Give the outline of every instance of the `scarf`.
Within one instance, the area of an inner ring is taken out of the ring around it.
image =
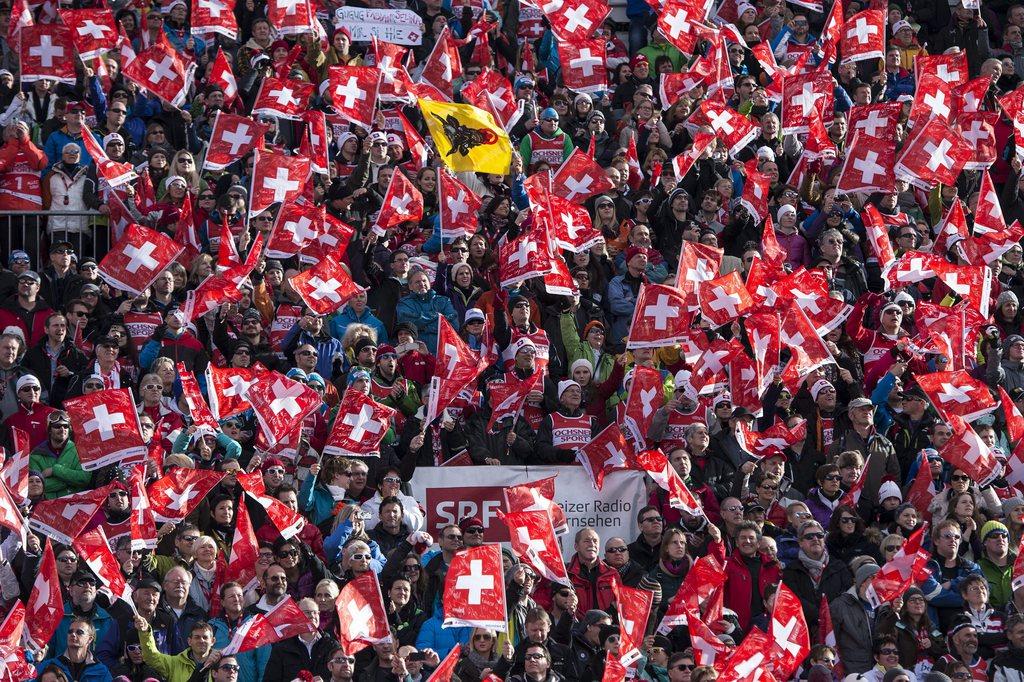
[[[486,668],[494,668],[497,657],[489,657],[479,653],[471,648],[467,653],[467,657],[478,669],[482,670]]]
[[[661,564],[666,573],[676,577],[681,576],[689,567],[689,563],[686,558],[677,561],[667,560],[663,560]]]
[[[346,497],[347,493],[346,489],[339,486],[328,484],[327,487],[332,496],[334,502],[338,502],[343,501]]]
[[[829,559],[827,550],[825,550],[820,560],[815,560],[807,555],[801,548],[798,552],[798,559],[808,571],[816,588],[822,579],[823,573]]]

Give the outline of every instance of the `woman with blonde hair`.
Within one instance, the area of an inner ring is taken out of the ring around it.
[[[193,289],[196,287],[213,272],[213,257],[209,254],[203,253],[195,257],[189,267],[187,281],[189,288]]]
[[[202,180],[198,171],[194,155],[186,150],[179,150],[170,161],[170,169],[168,178],[164,178],[157,190],[157,200],[162,200],[168,189],[167,185],[169,177],[179,176],[185,179],[188,191],[194,196],[198,196],[199,192],[208,188],[207,182]]]

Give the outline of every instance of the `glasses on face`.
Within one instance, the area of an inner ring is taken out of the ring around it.
[[[194,542],[198,540],[200,536],[198,535],[186,535],[179,538],[181,541],[188,542]]]
[[[116,490],[111,492],[108,496],[108,498],[120,497],[127,498],[128,496],[127,491],[121,490]]]
[[[743,507],[740,505],[731,505],[733,506],[723,507],[722,508],[723,511],[731,512],[736,513],[734,512],[739,512],[743,510]]]
[[[951,481],[955,481],[966,482],[971,480],[969,476],[965,475],[951,475]]]
[[[295,549],[290,550],[285,550],[277,553],[278,558],[293,558],[299,556],[299,551]]]
[[[298,354],[302,356],[307,356],[318,357],[318,352],[314,351],[307,350],[303,351],[300,351]]]
[[[961,535],[956,533],[948,532],[943,532],[940,537],[944,539],[951,540],[955,540],[957,541],[961,540]]]
[[[464,531],[464,535],[465,534],[479,535],[484,533],[484,529],[481,527],[476,526],[468,528]]]
[[[367,561],[371,559],[371,555],[367,553],[356,553],[350,556],[352,560],[367,560]]]
[[[213,200],[216,198],[212,195],[201,195],[200,197],[199,195],[199,200],[204,200],[202,201],[209,200]]]
[[[459,535],[453,534],[443,535],[443,539],[451,541],[462,541],[463,537],[460,533]]]
[[[1008,533],[1000,530],[990,531],[988,535],[986,536],[985,540],[994,539],[1004,539],[1008,538]]]
[[[61,249],[56,249],[52,252],[55,253],[65,255],[72,255],[75,253],[74,249],[60,248]]]
[[[403,572],[408,573],[418,572],[422,569],[417,563],[412,565],[407,565],[403,567]]]
[[[383,482],[393,484],[401,484],[401,478],[397,477],[388,476],[383,478]]]
[[[958,672],[951,675],[952,679],[963,680],[967,680],[972,678],[971,674],[967,672]]]
[[[628,551],[628,547],[624,546],[620,547],[607,547],[606,552],[610,554],[619,554],[624,553]]]
[[[819,540],[824,539],[825,535],[821,532],[811,532],[803,535],[802,538],[804,540]]]
[[[647,522],[654,523],[661,523],[663,520],[661,516],[653,516],[642,519],[642,522],[647,523]]]
[[[842,524],[854,524],[858,521],[855,517],[841,517],[838,521]]]
[[[837,474],[829,474],[824,477],[825,481],[837,482],[842,480],[841,476]]]
[[[69,629],[69,634],[75,635],[80,637],[88,634],[88,632],[81,628]]]
[[[76,556],[61,556],[57,560],[62,563],[77,563],[78,560]]]
[[[477,634],[472,638],[476,641],[489,641],[493,639],[492,635],[485,633]]]
[[[679,664],[675,666],[674,665],[674,669],[680,671],[691,671],[695,669],[695,664]]]
[[[41,388],[38,386],[32,385],[28,385],[30,386],[25,386],[18,390],[21,391],[25,391],[40,392]]]
[[[900,550],[901,549],[901,545],[888,545],[883,548],[884,551],[889,552],[895,552]]]
[[[898,655],[898,650],[894,648],[886,648],[880,650],[878,654],[885,656],[891,656]]]
[[[774,491],[778,490],[778,486],[776,485],[761,485],[760,487],[765,490]]]
[[[258,561],[273,561],[274,557],[273,553],[264,552],[259,554]]]
[[[455,247],[451,249],[451,253],[468,253],[468,249],[463,247]]]
[[[150,383],[143,386],[144,389],[151,390],[163,390],[163,384]]]
[[[529,653],[524,656],[525,660],[530,660],[535,661],[544,660],[545,658],[544,654],[540,653]]]
[[[353,665],[356,657],[350,656],[337,656],[331,659],[330,658],[330,663],[339,664],[346,664]]]
[[[236,672],[240,671],[240,666],[235,664],[224,663],[219,665],[218,669],[230,672]]]
[[[266,474],[273,475],[280,475],[284,476],[285,472],[284,468],[280,467],[271,467],[266,470]]]

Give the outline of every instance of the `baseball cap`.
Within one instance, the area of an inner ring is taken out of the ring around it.
[[[40,283],[41,281],[39,274],[34,271],[29,270],[20,274],[18,277],[19,280],[24,279],[30,279],[36,282],[36,283]]]
[[[10,252],[8,264],[11,265],[18,261],[30,262],[30,258],[27,252],[23,250],[14,250]]]

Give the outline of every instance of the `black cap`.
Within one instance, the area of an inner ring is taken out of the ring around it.
[[[418,330],[417,326],[413,323],[409,322],[399,322],[395,327],[395,334],[396,338],[400,332],[405,331],[412,335],[415,339],[418,335]]]
[[[134,582],[132,586],[133,590],[144,589],[153,589],[162,592],[162,587],[161,583],[151,576],[143,576]]]
[[[524,296],[520,295],[514,295],[509,298],[508,305],[508,310],[510,311],[514,309],[518,306],[522,304],[530,305],[529,299]]]
[[[94,585],[98,585],[99,582],[95,575],[88,568],[80,568],[72,575],[71,584],[77,584],[87,582]]]
[[[74,249],[74,245],[68,241],[56,241],[50,245],[49,252],[53,253],[62,248],[67,249]]]

